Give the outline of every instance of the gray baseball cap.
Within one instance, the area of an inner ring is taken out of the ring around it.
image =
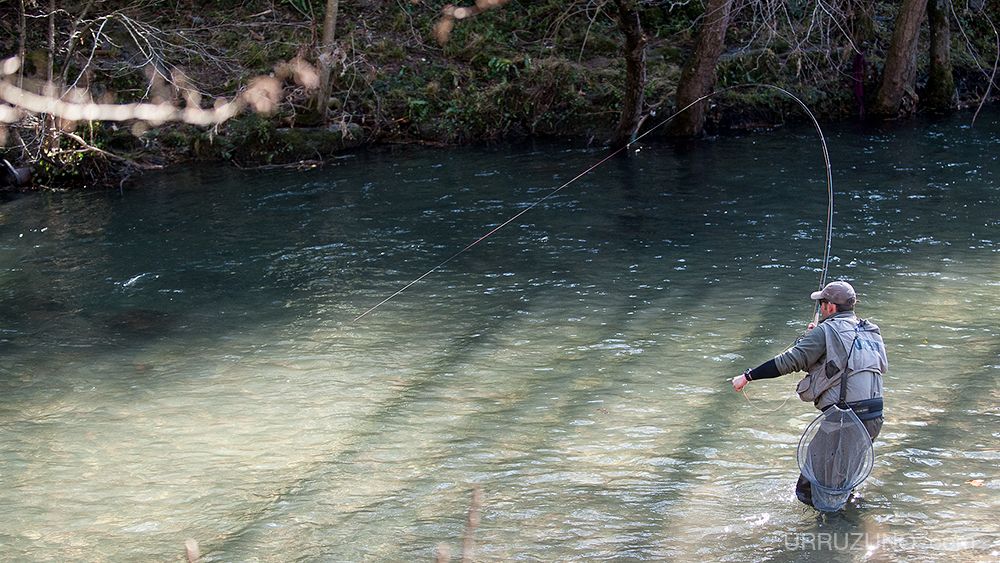
[[[820,291],[811,293],[810,298],[813,300],[823,300],[840,305],[850,305],[856,302],[856,293],[853,287],[848,283],[844,281],[835,281],[828,284]]]

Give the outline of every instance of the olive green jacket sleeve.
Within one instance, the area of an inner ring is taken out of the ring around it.
[[[808,372],[810,368],[825,358],[826,354],[826,346],[825,327],[821,324],[815,328],[809,331],[797,341],[795,345],[774,358],[777,369],[783,375],[797,371]]]

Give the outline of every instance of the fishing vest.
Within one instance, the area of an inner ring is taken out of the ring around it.
[[[878,326],[871,322],[849,317],[828,319],[813,330],[823,329],[826,341],[826,354],[814,365],[810,367],[808,375],[798,383],[797,392],[801,400],[810,401],[821,410],[839,402],[841,391],[841,378],[847,376],[846,402],[850,404],[882,397],[882,375],[887,372],[888,366],[884,343]],[[877,411],[881,413],[881,400]]]

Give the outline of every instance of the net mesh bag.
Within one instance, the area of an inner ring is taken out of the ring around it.
[[[828,512],[840,510],[845,505],[852,490],[863,482],[872,471],[874,460],[872,441],[864,425],[852,410],[833,405],[820,415],[807,427],[800,440],[797,451],[797,460],[801,473],[811,484],[813,506],[818,510]]]

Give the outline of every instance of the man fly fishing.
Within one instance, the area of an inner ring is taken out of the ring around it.
[[[808,331],[788,350],[768,361],[732,379],[733,390],[740,391],[751,381],[773,378],[797,371],[804,371],[809,374],[798,383],[797,391],[802,401],[812,401],[817,408],[824,412],[833,406],[845,404],[858,416],[872,442],[879,435],[883,422],[883,377],[888,367],[884,343],[878,327],[873,323],[858,318],[854,311],[857,298],[854,288],[848,282],[836,281],[828,284],[820,291],[812,293],[810,299],[819,302],[820,321],[818,325],[810,323]],[[801,474],[796,485],[796,497],[808,506],[814,506],[812,482]],[[842,378],[847,378],[843,386]]]

